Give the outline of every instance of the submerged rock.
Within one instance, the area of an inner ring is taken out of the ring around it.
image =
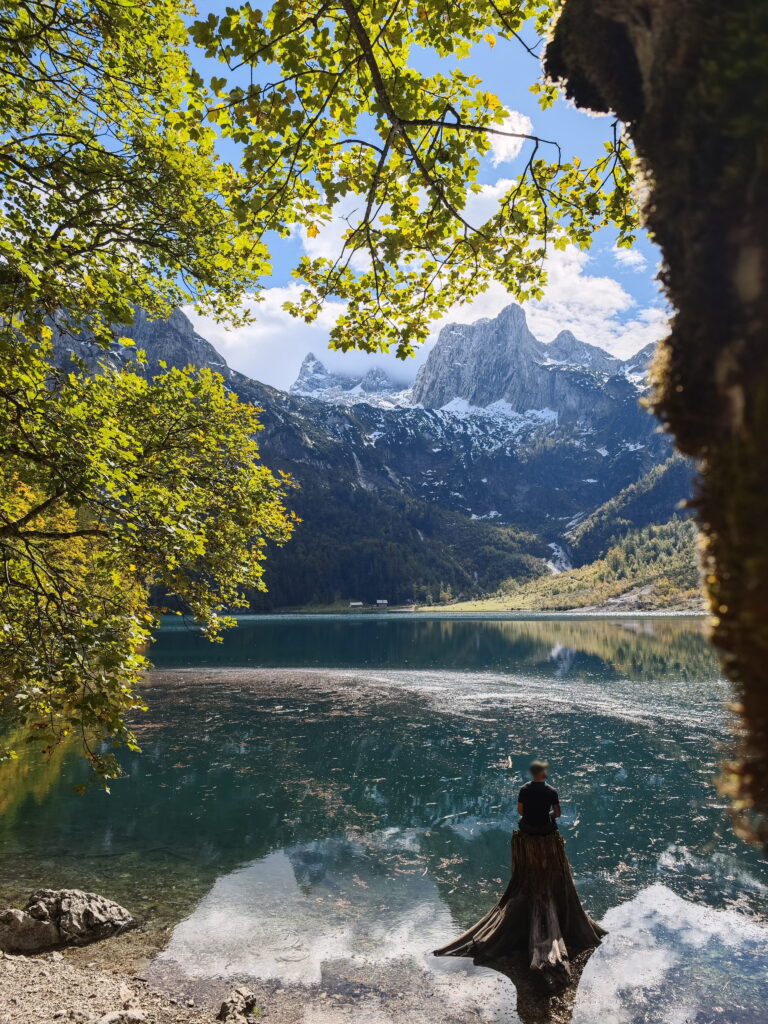
[[[118,904],[99,895],[74,889],[52,890],[40,889],[31,894],[23,910],[12,908],[0,912],[0,950],[11,953],[32,953],[44,951],[56,946],[83,945],[119,934],[135,926],[136,922],[127,910]]]

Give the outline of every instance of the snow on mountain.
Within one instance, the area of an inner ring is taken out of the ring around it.
[[[552,364],[559,363],[563,365],[580,366],[593,370],[610,373],[620,372],[621,361],[601,348],[585,343],[576,338],[570,330],[562,330],[545,348],[546,357]]]
[[[350,375],[330,372],[313,353],[309,353],[304,359],[296,380],[290,388],[289,394],[313,398],[335,404],[346,405],[364,403],[384,408],[393,408],[409,404],[409,391],[403,389],[402,385],[394,381],[380,367],[374,367],[363,375]]]
[[[361,376],[330,372],[314,354],[308,354],[289,393],[343,406],[365,404],[384,409],[415,407],[439,410],[457,417],[479,417],[503,421],[511,435],[528,426],[551,428],[565,424],[589,426],[611,418],[617,408],[636,398],[643,385],[652,348],[645,349],[625,362],[597,347],[578,340],[571,331],[563,330],[548,344],[541,343],[529,330],[523,308],[512,303],[493,319],[482,319],[473,324],[449,324],[444,328],[411,389],[404,389],[378,367]]]
[[[378,367],[358,376],[331,372],[313,355],[308,355],[289,394],[264,385],[233,370],[178,310],[166,321],[149,321],[139,312],[132,327],[117,332],[133,336],[135,348],[114,347],[106,353],[85,336],[56,332],[54,352],[58,362],[68,366],[73,352],[95,370],[105,360],[118,367],[130,360],[137,346],[146,351],[148,361],[138,372],[155,372],[160,366],[210,366],[222,374],[231,390],[259,408],[264,429],[258,438],[265,465],[289,472],[300,485],[290,500],[304,522],[286,551],[270,554],[270,601],[277,607],[335,598],[333,593],[386,595],[410,601],[415,588],[446,581],[456,590],[491,589],[502,579],[529,572],[537,564],[551,572],[565,571],[572,555],[568,531],[669,458],[670,440],[638,403],[650,348],[623,362],[563,331],[547,346],[528,331],[523,310],[511,305],[493,320],[445,327],[410,393]],[[669,509],[688,494],[689,484],[684,479],[669,490]]]
[[[656,347],[655,343],[650,343],[622,363],[622,372],[631,380],[641,386],[645,386],[650,364],[655,352]]]
[[[450,324],[443,328],[427,360],[418,373],[412,394],[412,403],[429,408],[445,408],[458,401],[464,401],[474,408],[487,408],[503,402],[520,415],[536,409],[553,409],[560,424],[588,423],[610,415],[611,409],[637,387],[639,380],[626,373],[624,362],[601,349],[578,340],[570,331],[561,331],[550,344],[543,344],[530,332],[523,309],[512,303],[493,319],[482,319],[473,324]],[[642,358],[635,358],[631,367],[640,371]]]

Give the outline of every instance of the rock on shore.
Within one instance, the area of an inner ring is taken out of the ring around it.
[[[120,934],[135,926],[135,920],[125,908],[99,895],[74,889],[51,890],[39,889],[32,893],[22,911],[12,908],[0,912],[0,950],[9,953],[37,953],[60,946],[84,945]]]

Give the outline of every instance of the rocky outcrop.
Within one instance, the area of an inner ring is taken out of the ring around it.
[[[413,401],[428,408],[441,408],[456,398],[464,399],[470,406],[484,407],[501,400],[508,401],[516,411],[551,406],[549,393],[538,387],[537,382],[542,376],[539,365],[544,348],[529,330],[522,308],[512,303],[494,319],[482,319],[472,324],[448,324],[442,330],[426,362],[418,373],[413,390]]]
[[[636,398],[641,379],[632,379],[627,372],[629,362],[634,366],[640,366],[643,359],[635,357],[626,363],[598,347],[581,342],[569,331],[561,331],[550,344],[542,344],[529,330],[523,308],[512,303],[494,319],[480,320],[473,324],[449,324],[442,330],[436,344],[418,375],[412,393],[412,402],[427,408],[444,408],[459,399],[476,408],[484,408],[503,402],[516,413],[547,409],[556,413],[560,424],[588,423],[592,425],[611,416],[617,406]]]
[[[622,365],[621,360],[600,348],[581,341],[575,337],[571,331],[565,330],[559,333],[553,341],[544,346],[546,357],[551,361],[560,362],[567,365],[577,366],[606,373],[613,374],[620,372]]]
[[[10,953],[36,953],[59,946],[84,945],[119,934],[135,926],[135,920],[125,908],[99,895],[74,889],[52,890],[40,889],[31,894],[23,911],[13,908],[0,912],[0,950]]]
[[[222,1003],[216,1019],[227,1024],[245,1024],[261,1013],[257,1006],[258,998],[254,992],[245,988],[237,988],[229,998]]]
[[[232,372],[214,346],[195,331],[186,315],[179,309],[175,309],[167,320],[150,320],[142,309],[137,309],[133,324],[114,327],[117,336],[130,338],[134,343],[131,347],[116,343],[107,351],[93,341],[92,336],[84,332],[72,333],[67,328],[65,319],[61,318],[54,325],[54,351],[58,365],[67,366],[73,355],[93,370],[102,362],[118,368],[134,361],[137,349],[146,352],[148,372],[158,372],[163,362],[169,367],[184,367],[188,365],[211,368],[229,378]]]

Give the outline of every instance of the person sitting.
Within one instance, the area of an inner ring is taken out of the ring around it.
[[[562,815],[557,791],[547,783],[548,763],[536,759],[530,765],[532,780],[521,787],[518,798],[519,828],[521,832],[532,835],[547,835],[558,831],[556,819]]]

